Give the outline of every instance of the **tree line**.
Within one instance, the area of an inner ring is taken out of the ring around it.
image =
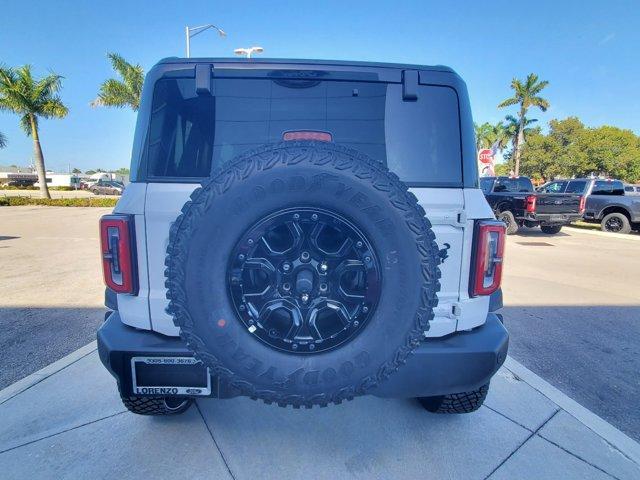
[[[560,120],[556,119],[549,121],[547,133],[543,133],[542,128],[536,125],[537,119],[526,117],[532,107],[546,112],[551,104],[540,94],[549,82],[539,80],[537,75],[531,74],[523,81],[514,78],[511,84],[513,95],[499,104],[498,108],[517,106],[516,116],[506,115],[505,120],[495,124],[485,123],[475,125],[477,149],[492,148],[503,153],[506,162],[496,166],[496,175],[526,175],[541,183],[556,178],[568,178],[595,175],[619,179],[631,183],[640,182],[640,137],[631,131],[611,126],[587,127],[575,116]]]
[[[33,139],[34,161],[42,198],[51,198],[45,176],[45,159],[39,137],[39,119],[63,118],[67,116],[68,110],[60,96],[63,77],[53,73],[37,79],[33,74],[32,67],[28,65],[12,68],[0,64],[0,110],[10,112],[19,116],[20,124],[26,135]],[[129,107],[135,111],[138,110],[144,77],[144,71],[139,64],[131,64],[115,53],[107,54],[113,69],[118,75],[120,79],[110,78],[101,84],[96,99],[89,104],[93,107],[103,106],[112,107]],[[0,148],[6,147],[7,142],[6,136],[0,132]]]

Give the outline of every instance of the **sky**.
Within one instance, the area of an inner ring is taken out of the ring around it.
[[[185,55],[184,27],[214,23],[229,33],[225,39],[210,30],[192,39],[192,57],[228,57],[236,47],[263,46],[265,58],[304,58],[379,61],[433,65],[440,64],[454,68],[467,83],[475,122],[497,122],[516,109],[496,109],[498,103],[512,94],[509,85],[513,77],[523,78],[532,71],[550,83],[544,94],[552,106],[546,113],[535,111],[528,115],[544,124],[550,119],[576,115],[589,126],[608,124],[640,132],[640,1],[548,1],[524,2],[504,1],[405,1],[233,1],[79,1],[4,1],[0,21],[0,63],[10,66],[31,64],[39,75],[52,71],[64,76],[62,97],[70,112],[66,119],[42,121],[40,135],[47,167],[56,171],[121,168],[129,165],[136,113],[124,109],[90,108],[101,82],[112,75],[105,53],[116,52],[147,70],[163,57]],[[0,112],[0,131],[8,137],[9,147],[0,150],[0,165],[30,165],[33,142],[19,129],[17,116]]]

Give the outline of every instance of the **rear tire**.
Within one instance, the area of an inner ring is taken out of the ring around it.
[[[184,413],[192,405],[193,400],[189,398],[163,397],[152,397],[124,396],[120,393],[121,399],[124,405],[130,412],[141,415],[152,415],[156,416],[165,415],[174,415]]]
[[[513,212],[508,211],[504,211],[497,214],[497,219],[505,223],[506,225],[506,235],[512,235],[518,232],[519,228],[515,218],[512,213]]]
[[[601,226],[601,231],[607,232],[627,234],[631,232],[631,225],[629,219],[622,213],[615,212],[607,215],[602,219]]]
[[[546,234],[556,234],[560,232],[562,227],[562,225],[541,225],[541,231]]]
[[[468,392],[429,397],[419,397],[418,400],[423,407],[428,411],[433,413],[448,414],[453,414],[470,413],[476,411],[483,405],[489,390],[489,383],[476,390]]]

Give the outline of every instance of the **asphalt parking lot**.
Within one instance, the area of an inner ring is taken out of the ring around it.
[[[104,317],[103,297],[104,293],[99,259],[98,218],[111,210],[106,208],[25,207],[0,207],[0,338],[0,388],[8,385],[56,360],[95,339],[95,333]]]
[[[640,283],[640,238],[635,235],[616,235],[564,228],[559,235],[551,236],[543,235],[538,228],[508,238],[503,286],[505,304],[504,315],[511,337],[509,354],[549,382],[635,439],[640,439],[640,416],[637,410],[640,381],[640,297],[638,290]]]
[[[640,439],[640,417],[636,411],[640,364],[640,299],[636,291],[640,281],[640,240],[567,229],[557,236],[545,236],[536,229],[508,238],[504,285],[506,322],[511,334],[510,354],[533,371],[634,438]],[[102,303],[103,290],[99,263],[97,221],[109,208],[2,207],[0,211],[0,320],[0,389],[92,341],[104,315]]]

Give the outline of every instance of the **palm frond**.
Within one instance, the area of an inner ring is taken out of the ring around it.
[[[102,83],[96,99],[90,103],[92,107],[102,106],[119,107],[117,108],[129,107],[136,111],[139,107],[140,99],[144,77],[144,71],[140,65],[134,65],[128,62],[121,56],[115,53],[107,53],[113,69],[119,76],[122,80],[114,79],[109,79]]]
[[[28,137],[32,135],[32,128],[30,119],[30,115],[28,113],[23,115],[22,115],[20,119],[20,126]],[[35,117],[34,120],[36,128],[37,129],[38,128],[38,124],[37,117]]]
[[[8,142],[6,137],[1,131],[0,134],[0,148],[4,148],[7,146]]]

